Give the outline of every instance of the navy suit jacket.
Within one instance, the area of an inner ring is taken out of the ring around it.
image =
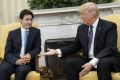
[[[111,56],[116,55],[117,51],[117,28],[115,23],[100,19],[99,20],[96,31],[94,41],[94,56],[99,59],[106,57],[107,57]],[[89,27],[87,25],[83,24],[79,26],[77,31],[77,35],[75,39],[74,43],[69,46],[62,48],[61,47],[62,55],[63,57],[70,54],[75,53],[76,51],[81,49],[82,53],[83,51],[83,56],[86,60],[88,57],[88,31]]]
[[[20,56],[21,46],[22,46],[21,33],[21,29],[19,28],[14,30],[9,32],[6,44],[5,51],[4,60],[5,60],[12,64],[15,64],[17,59],[21,57],[18,56]],[[29,29],[29,30],[27,47],[26,47],[25,51],[26,53],[30,53],[32,58],[31,59],[30,63],[28,64],[35,64],[35,56],[40,53],[41,49],[41,41],[40,30],[36,28],[32,27]]]

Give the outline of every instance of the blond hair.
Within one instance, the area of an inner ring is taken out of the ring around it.
[[[86,3],[81,5],[79,9],[79,12],[83,12],[87,11],[92,14],[94,14],[94,15],[97,19],[99,16],[99,10],[96,4],[92,2],[88,2]]]

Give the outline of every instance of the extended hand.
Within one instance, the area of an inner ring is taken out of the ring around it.
[[[58,55],[58,54],[57,50],[53,49],[46,49],[49,51],[43,54],[44,55]]]
[[[83,69],[79,74],[81,76],[83,76],[89,73],[93,67],[93,65],[89,63],[84,64],[83,67],[82,65]]]

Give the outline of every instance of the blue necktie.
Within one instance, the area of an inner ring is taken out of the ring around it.
[[[24,31],[24,47],[26,50],[27,41],[28,35],[28,31]]]
[[[88,33],[88,52],[91,46],[93,35],[93,26],[90,26]]]

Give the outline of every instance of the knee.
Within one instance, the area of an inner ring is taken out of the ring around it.
[[[64,61],[64,65],[70,66],[73,62],[73,59],[69,59],[71,58],[67,59]]]
[[[69,63],[73,61],[69,58],[70,59],[66,59],[65,62],[65,63]]]
[[[5,72],[4,68],[0,68],[0,75],[4,73],[5,73]]]
[[[7,69],[4,67],[0,67],[0,79],[1,80],[1,78],[9,78],[12,73],[7,67]]]
[[[82,61],[79,58],[69,58],[64,61],[64,65],[66,68],[75,67],[80,65],[81,66],[82,65]],[[78,64],[80,64],[78,65]]]
[[[28,72],[32,70],[28,67],[29,68],[25,67],[25,68],[22,67],[16,70],[16,72],[20,74],[28,73]]]
[[[98,67],[101,67],[110,66],[111,64],[110,60],[106,59],[100,59],[98,63]]]
[[[0,73],[4,73],[8,71],[9,71],[6,67],[0,66]]]

